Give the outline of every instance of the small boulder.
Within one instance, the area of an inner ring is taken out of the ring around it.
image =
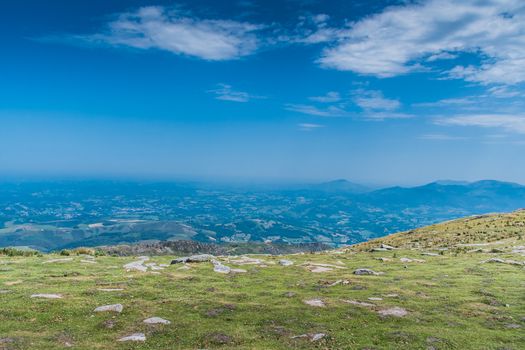
[[[146,341],[146,337],[145,334],[141,333],[135,333],[128,336],[123,337],[117,340],[120,342],[125,342],[129,341],[138,342],[142,342]]]
[[[378,311],[378,313],[382,316],[405,317],[408,313],[408,311],[402,308],[398,307],[391,307],[393,308],[383,309]]]
[[[280,261],[279,259],[279,264],[283,266],[290,266],[294,264],[294,262],[290,260],[285,259],[281,259]]]
[[[112,312],[121,313],[123,310],[123,306],[120,304],[114,304],[110,305],[106,305],[98,307],[94,309],[94,312]]]
[[[310,306],[317,307],[324,307],[327,305],[320,299],[308,299],[303,301],[304,303]]]
[[[381,274],[370,269],[362,268],[358,269],[353,272],[355,275],[378,275]]]
[[[171,324],[171,322],[165,319],[158,317],[152,317],[147,319],[146,319],[142,322],[148,324],[162,324],[167,325]]]
[[[31,295],[31,298],[35,298],[50,299],[62,299],[62,295],[58,294],[35,294]]]

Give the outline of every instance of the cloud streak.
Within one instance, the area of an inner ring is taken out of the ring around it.
[[[521,0],[489,1],[467,0],[459,2],[452,0],[430,0],[425,2],[386,8],[382,13],[367,17],[352,24],[335,44],[325,49],[319,62],[324,67],[350,71],[380,77],[391,77],[423,69],[421,63],[445,59],[453,59],[460,53],[477,53],[483,62],[478,66],[457,66],[448,73],[449,77],[462,79],[483,84],[515,84],[525,81],[525,8]]]
[[[259,43],[256,33],[264,27],[250,23],[227,20],[217,20],[201,19],[185,15],[179,11],[158,6],[141,7],[135,12],[122,13],[114,21],[110,22],[102,33],[84,36],[75,36],[74,39],[90,43],[129,47],[137,49],[155,49],[198,58],[211,61],[216,61],[236,59],[252,54],[257,50]]]
[[[238,102],[245,103],[251,100],[256,99],[262,99],[266,97],[249,94],[247,92],[235,90],[231,85],[220,83],[222,84],[217,84],[217,88],[207,91],[210,93],[215,95],[215,99],[220,100],[234,102]]]

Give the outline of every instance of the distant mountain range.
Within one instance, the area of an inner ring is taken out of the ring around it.
[[[193,240],[206,243],[257,242],[290,243],[297,244],[318,242],[335,246],[360,242],[394,233],[466,216],[496,212],[506,212],[525,207],[525,186],[513,183],[486,180],[471,183],[450,181],[438,181],[422,186],[375,189],[343,180],[318,184],[274,187],[245,186],[241,187],[214,186],[209,184],[110,182],[97,181],[12,183],[0,183],[0,246],[26,246],[45,251],[82,246],[114,245],[163,240]]]

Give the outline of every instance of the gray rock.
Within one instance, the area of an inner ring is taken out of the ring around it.
[[[311,333],[307,334],[303,334],[296,336],[291,337],[291,339],[303,338],[307,338],[312,342],[318,341],[325,337],[327,335],[324,333]]]
[[[374,271],[370,269],[362,268],[358,269],[353,272],[355,275],[379,275],[379,273]]]
[[[62,295],[58,294],[35,294],[31,295],[31,298],[35,298],[50,299],[62,299]]]
[[[437,253],[428,252],[425,252],[421,253],[421,255],[428,256],[439,256],[439,254]]]
[[[123,306],[120,304],[113,304],[111,305],[106,305],[98,307],[95,310],[94,308],[94,312],[114,312],[121,313],[123,310]]]
[[[162,324],[167,325],[171,324],[171,322],[165,319],[158,317],[152,317],[147,319],[146,319],[142,322],[148,324]]]
[[[405,317],[408,313],[408,311],[402,308],[398,307],[391,307],[393,308],[383,309],[378,311],[378,313],[382,316]]]
[[[308,300],[304,300],[303,302],[308,305],[315,307],[324,307],[327,305],[320,299],[310,299]]]
[[[212,262],[214,266],[214,271],[218,273],[227,274],[231,272],[231,268],[222,264],[222,263],[216,260],[212,260]]]
[[[395,247],[384,244],[380,244],[382,245],[380,247],[388,250],[392,250],[396,249]]]
[[[290,266],[294,264],[294,262],[290,260],[285,259],[281,259],[280,261],[279,259],[279,264],[283,266]]]
[[[146,337],[145,334],[141,333],[135,333],[128,336],[123,337],[117,340],[120,342],[132,341],[137,342],[142,342],[146,341]]]
[[[199,255],[194,255],[187,257],[183,257],[172,260],[171,264],[186,263],[193,263],[206,262],[211,261],[215,259],[215,256],[208,254],[201,254]]]

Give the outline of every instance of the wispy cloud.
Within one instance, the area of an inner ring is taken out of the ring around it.
[[[312,131],[324,127],[324,125],[309,123],[299,123],[298,126],[300,131]]]
[[[475,115],[462,115],[444,118],[440,118],[436,120],[436,124],[440,125],[459,126],[467,126],[487,128],[495,128],[503,130],[510,133],[514,133],[525,134],[525,115],[492,114],[477,114]]]
[[[310,100],[315,102],[326,103],[332,103],[341,101],[341,97],[339,93],[339,92],[332,91],[327,93],[323,96],[319,96],[309,97]]]
[[[459,65],[448,73],[451,77],[484,84],[515,84],[525,81],[525,13],[522,0],[490,1],[466,0],[459,2],[452,0],[430,0],[422,2],[408,2],[403,6],[388,7],[381,13],[367,17],[354,23],[343,33],[339,33],[336,43],[325,49],[319,61],[323,66],[340,70],[347,70],[379,77],[390,77],[422,69],[422,64],[440,59],[452,59],[460,53],[478,53],[482,61],[480,65],[463,66]]]
[[[101,44],[115,46],[125,46],[140,49],[157,49],[213,61],[236,59],[253,53],[257,50],[259,43],[256,33],[264,27],[250,23],[227,20],[216,20],[202,19],[186,15],[179,10],[156,6],[143,7],[136,11],[121,14],[113,21],[107,24],[106,29],[100,33],[83,36],[76,36],[69,38],[94,44]]]
[[[235,102],[240,102],[244,103],[254,99],[264,99],[264,96],[253,95],[243,91],[239,91],[234,89],[231,85],[220,83],[222,84],[217,84],[217,89],[208,90],[208,92],[214,94],[216,99],[221,100]]]
[[[353,92],[354,96],[354,102],[362,109],[366,111],[390,111],[398,109],[401,107],[401,103],[398,100],[385,98],[381,91],[373,90],[366,90],[360,89]]]
[[[469,139],[466,137],[449,135],[447,134],[425,134],[418,137],[418,138],[423,140],[442,141],[447,141],[464,140]]]
[[[300,113],[314,116],[325,117],[339,117],[346,116],[350,113],[339,107],[335,106],[330,106],[321,108],[312,105],[296,104],[287,104],[285,107],[287,110]]]

